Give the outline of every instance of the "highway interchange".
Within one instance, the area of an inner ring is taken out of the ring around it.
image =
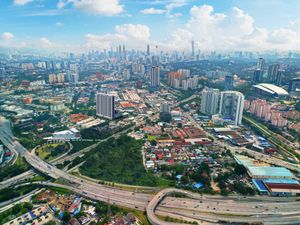
[[[260,222],[264,224],[299,224],[300,218],[300,205],[296,198],[287,198],[255,197],[250,197],[232,196],[228,197],[201,195],[180,190],[174,189],[166,189],[162,190],[155,195],[147,193],[125,190],[115,187],[106,186],[86,179],[77,177],[57,168],[51,164],[45,162],[38,157],[26,150],[13,136],[8,127],[2,123],[0,126],[0,139],[8,148],[16,150],[34,169],[55,179],[65,180],[65,184],[52,183],[48,182],[40,182],[41,185],[48,186],[58,186],[66,188],[84,196],[122,206],[147,212],[148,219],[151,223],[156,225],[160,224],[164,225],[175,224],[163,221],[156,216],[159,215],[165,217],[167,216],[192,222],[195,221],[201,224],[219,224],[223,222],[249,223]],[[184,193],[187,197],[181,198],[169,197],[174,192]],[[25,175],[30,175],[30,171]],[[59,160],[65,160],[64,157]],[[17,177],[14,181],[18,181]]]

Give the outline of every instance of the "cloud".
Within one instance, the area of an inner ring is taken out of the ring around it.
[[[177,8],[180,8],[188,4],[188,0],[173,0],[169,2],[170,3],[166,5],[166,14],[169,18],[173,19],[181,16],[183,15],[180,13],[173,13],[173,10]]]
[[[98,15],[111,16],[120,14],[125,11],[124,10],[124,6],[119,3],[119,0],[60,0],[57,4],[57,8],[60,9],[64,8],[66,5],[70,4],[74,6],[76,8],[84,12],[91,14]]]
[[[42,48],[47,49],[55,46],[54,43],[51,42],[51,41],[44,37],[43,37],[39,39],[39,43],[38,44],[40,48]]]
[[[184,26],[174,31],[166,41],[161,43],[160,46],[168,50],[182,50],[191,51],[191,40],[194,40],[196,49],[205,50],[209,51],[214,50],[224,51],[231,50],[245,50],[254,51],[273,50],[300,50],[300,20],[294,21],[285,28],[270,30],[256,26],[254,18],[249,15],[245,12],[237,7],[233,7],[227,14],[223,13],[215,13],[213,7],[209,5],[201,5],[199,6],[193,6],[190,10],[190,17]]]
[[[55,25],[59,27],[65,26],[64,25],[64,23],[60,22],[56,22],[56,24]]]
[[[166,11],[166,10],[151,8],[146,8],[148,9],[144,9],[140,11],[142,14],[149,14],[147,15],[152,14],[156,14],[156,15],[160,14],[164,14]]]
[[[12,33],[8,32],[4,32],[1,36],[1,39],[6,40],[10,40],[14,38],[14,35]]]
[[[86,34],[85,37],[86,42],[85,47],[89,49],[97,48],[98,49],[108,49],[113,46],[115,46],[119,44],[125,44],[129,48],[144,48],[145,44],[149,42],[150,34],[150,29],[148,26],[139,24],[122,24],[124,25],[119,25],[115,27],[115,33],[111,34],[100,35],[90,34]]]
[[[33,1],[34,0],[14,0],[14,4],[18,6],[22,6],[27,4]]]

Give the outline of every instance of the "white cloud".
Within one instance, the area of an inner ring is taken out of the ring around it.
[[[200,6],[193,6],[190,10],[190,17],[184,27],[176,29],[167,40],[161,44],[162,47],[169,50],[173,49],[190,51],[191,47],[191,40],[194,40],[196,48],[203,50],[218,50],[222,51],[231,50],[253,50],[257,51],[266,50],[300,50],[300,20],[294,21],[285,28],[270,30],[255,26],[254,18],[249,15],[242,10],[236,7],[232,8],[228,14],[220,13],[215,13],[213,7],[209,5],[202,5]]]
[[[56,22],[56,24],[55,25],[59,27],[64,26],[64,23],[60,22]]]
[[[166,12],[166,10],[151,8],[146,8],[148,9],[144,9],[140,11],[142,14],[157,14],[155,15],[159,14],[162,14]]]
[[[129,38],[140,41],[146,41],[149,39],[150,35],[150,30],[148,26],[139,24],[126,24],[117,26],[116,27],[115,29],[118,34],[123,35]]]
[[[10,40],[14,38],[14,35],[12,33],[8,32],[4,32],[1,36],[1,39],[6,40]]]
[[[14,0],[14,4],[20,6],[25,5],[33,1],[34,0]]]
[[[190,0],[169,0],[165,1],[154,1],[148,4],[164,4],[164,9],[148,8],[144,9],[140,11],[143,14],[165,14],[168,18],[173,19],[182,16],[182,14],[178,12],[174,12],[175,9],[180,8],[186,5],[187,5]]]
[[[67,4],[71,4],[76,8],[84,12],[91,13],[89,14],[101,15],[110,16],[117,15],[123,12],[124,12],[124,6],[119,3],[119,0],[60,0],[57,5],[57,8],[61,9],[65,7]]]
[[[139,24],[122,24],[124,25],[119,25],[115,27],[115,33],[111,34],[100,35],[90,34],[85,35],[86,42],[85,47],[91,49],[95,48],[100,49],[108,49],[113,46],[115,46],[119,44],[125,44],[129,48],[144,48],[145,44],[149,42],[150,34],[150,30],[148,26]]]
[[[180,8],[186,5],[187,5],[188,1],[189,0],[171,0],[166,6],[166,14],[169,18],[173,19],[181,16],[183,15],[180,13],[173,13],[173,10],[177,8]]]
[[[39,39],[39,43],[38,44],[40,48],[44,48],[45,49],[50,48],[55,46],[54,43],[51,42],[51,41],[44,37],[43,37]]]

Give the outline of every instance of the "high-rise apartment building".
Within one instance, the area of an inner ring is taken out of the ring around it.
[[[162,103],[160,106],[160,112],[162,113],[166,113],[170,114],[171,110],[171,106],[167,103]]]
[[[243,94],[239,92],[235,91],[222,91],[221,94],[219,112],[220,116],[225,120],[230,120],[232,121],[234,125],[240,125],[242,122],[243,111],[244,105],[244,100],[245,98]]]
[[[150,77],[150,87],[154,88],[158,88],[160,85],[160,70],[159,66],[153,66],[152,68],[151,66]]]
[[[219,89],[205,88],[202,92],[201,109],[200,109],[202,113],[206,114],[213,115],[217,113],[217,109],[219,100],[219,93],[220,95]]]
[[[109,119],[114,119],[115,117],[115,96],[103,93],[97,93],[96,98],[96,115]]]

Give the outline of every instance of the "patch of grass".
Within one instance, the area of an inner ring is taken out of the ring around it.
[[[150,141],[156,141],[157,138],[156,137],[151,135],[147,135],[147,140]]]

